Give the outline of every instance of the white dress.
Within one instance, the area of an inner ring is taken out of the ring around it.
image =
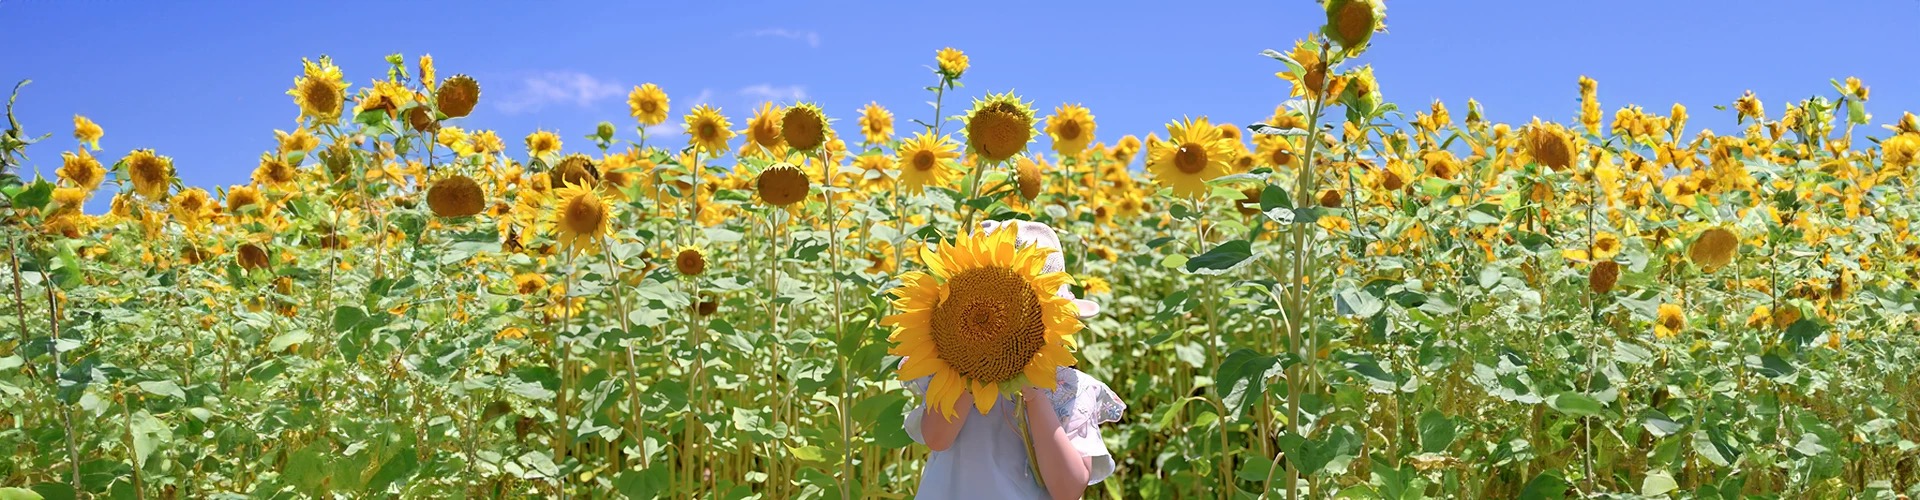
[[[951,447],[944,451],[931,452],[925,465],[916,498],[933,500],[964,499],[1047,499],[1049,494],[1033,478],[1025,446],[1017,431],[1015,401],[1003,398],[984,415],[978,413],[970,401],[962,401],[959,410],[971,412]],[[1119,420],[1126,406],[1106,385],[1073,368],[1062,367],[1057,370],[1058,388],[1048,395],[1073,447],[1092,462],[1088,485],[1096,484],[1113,474],[1115,463],[1101,437],[1099,424]],[[906,431],[914,441],[925,445],[922,422],[926,415],[925,392],[931,377],[924,377],[907,382],[923,402],[907,414],[904,425]]]

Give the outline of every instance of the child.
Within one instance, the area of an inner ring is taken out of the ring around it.
[[[929,418],[924,398],[931,377],[918,378],[907,383],[924,401],[905,417],[905,429],[914,440],[932,449],[916,497],[922,499],[1001,499],[1080,498],[1087,486],[1098,483],[1113,473],[1116,464],[1100,437],[1099,424],[1117,421],[1126,407],[1106,385],[1073,367],[1057,368],[1055,391],[1030,387],[1011,397],[1024,398],[1026,412],[1020,412],[1014,400],[1000,399],[985,415],[966,407],[951,421],[937,413]],[[1016,245],[1038,245],[1057,250],[1047,258],[1043,272],[1065,271],[1059,241],[1053,229],[1044,224],[1024,221],[984,222],[981,229],[989,233],[1004,229],[1017,230]],[[1083,319],[1098,313],[1098,304],[1075,298],[1064,284],[1058,294],[1073,301]],[[1019,429],[1023,418],[1032,439],[1032,461]],[[971,393],[959,399],[971,402]],[[1040,481],[1032,475],[1037,468]]]

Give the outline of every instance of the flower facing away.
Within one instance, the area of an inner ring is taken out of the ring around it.
[[[922,250],[921,259],[928,271],[901,274],[901,286],[892,290],[894,313],[881,321],[893,328],[889,353],[905,357],[898,375],[902,381],[931,376],[927,397],[930,407],[953,419],[963,392],[970,391],[975,409],[985,415],[1002,393],[1013,394],[1026,384],[1053,389],[1057,367],[1073,363],[1071,336],[1082,328],[1073,301],[1056,293],[1071,278],[1064,272],[1042,273],[1048,254],[1057,251],[1036,245],[1016,247],[1015,231],[976,232]]]

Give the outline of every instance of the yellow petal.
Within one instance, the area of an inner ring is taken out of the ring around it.
[[[975,406],[978,411],[983,415],[989,412],[999,395],[999,388],[997,384],[973,382],[971,387]]]

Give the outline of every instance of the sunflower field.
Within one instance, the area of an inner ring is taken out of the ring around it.
[[[1914,193],[1920,122],[1911,112],[1883,131],[1867,129],[1868,86],[1848,78],[1771,114],[1751,92],[1732,101],[1731,135],[1690,128],[1686,108],[1602,110],[1596,81],[1579,79],[1579,123],[1490,123],[1477,103],[1403,107],[1387,100],[1362,58],[1387,13],[1379,0],[1329,0],[1325,27],[1265,56],[1293,93],[1235,120],[1194,116],[1097,143],[1094,111],[1073,103],[1041,108],[1012,93],[973,93],[961,85],[973,62],[953,47],[932,55],[928,114],[909,117],[873,104],[843,117],[809,102],[766,103],[745,116],[677,106],[652,83],[631,89],[631,124],[601,123],[590,136],[461,128],[483,96],[482,82],[395,54],[384,79],[356,88],[327,56],[304,60],[287,96],[301,126],[275,135],[246,185],[183,186],[163,145],[105,148],[104,126],[76,115],[72,136],[31,132],[11,114],[0,142],[0,305],[0,498],[482,497],[911,498],[928,451],[903,431],[903,416],[920,404],[902,355],[934,352],[909,321],[932,322],[940,346],[1031,346],[994,371],[1071,364],[1112,386],[1129,410],[1103,432],[1118,472],[1086,492],[1100,498],[1920,497],[1920,242]],[[1067,273],[965,290],[979,304],[1063,283],[1102,310],[1078,323],[1049,323],[1045,348],[1014,327],[956,340],[939,329],[975,319],[936,310],[950,291],[928,274],[967,258],[934,252],[987,221],[1039,220],[1060,231]],[[648,140],[644,128],[683,122],[688,141]],[[111,183],[110,211],[87,214],[82,205]],[[560,154],[562,141],[589,141],[599,154]],[[838,137],[830,122],[857,119],[859,137]]]

